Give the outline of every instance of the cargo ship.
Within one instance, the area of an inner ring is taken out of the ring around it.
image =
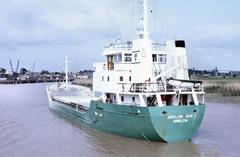
[[[143,10],[142,21],[142,29],[137,32],[138,37],[131,41],[125,41],[117,40],[105,47],[103,54],[106,59],[104,62],[94,63],[93,86],[92,90],[86,87],[73,85],[68,82],[67,61],[66,59],[66,82],[61,84],[55,84],[47,87],[47,91],[49,103],[51,109],[63,112],[74,117],[82,123],[90,127],[114,134],[129,137],[142,139],[151,141],[174,142],[178,142],[191,140],[193,136],[197,131],[200,126],[205,113],[204,90],[202,81],[189,80],[186,48],[185,41],[181,39],[167,41],[163,44],[157,43],[150,39],[148,28],[148,16],[149,12],[148,5],[148,0],[143,0],[142,6]]]

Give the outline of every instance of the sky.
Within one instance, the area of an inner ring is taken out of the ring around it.
[[[33,62],[36,62],[34,71],[40,71],[44,69],[52,71],[62,71],[64,67],[64,59],[67,54],[70,61],[69,67],[71,71],[78,71],[86,69],[91,69],[94,62],[104,61],[106,59],[102,55],[105,46],[117,39],[131,40],[135,38],[137,23],[139,20],[139,7],[138,0],[66,0],[62,1],[58,0],[0,0],[0,67],[10,70],[9,59],[11,59],[15,68],[19,58],[20,66],[32,70]],[[167,40],[178,39],[184,39],[186,42],[188,58],[189,68],[202,69],[213,69],[217,66],[221,70],[240,70],[240,0],[150,0],[149,9],[154,11],[150,14],[150,35],[153,40],[163,43]]]

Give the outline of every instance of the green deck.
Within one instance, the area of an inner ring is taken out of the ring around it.
[[[52,101],[50,104],[51,108],[62,111],[71,115],[75,117],[89,126],[101,130],[115,134],[130,137],[143,139],[148,140],[168,142],[173,142],[186,141],[191,139],[198,129],[202,121],[204,115],[205,109],[205,105],[203,104],[199,105],[181,106],[150,107],[142,107],[121,105],[104,103],[93,101],[91,101],[90,107],[88,111],[84,113],[74,110],[73,108],[64,106]]]

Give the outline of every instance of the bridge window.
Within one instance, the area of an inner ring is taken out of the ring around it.
[[[153,62],[157,62],[157,55],[156,54],[152,54],[152,60]]]
[[[132,54],[125,54],[124,57],[124,61],[127,62],[132,62]]]
[[[131,83],[131,76],[129,76],[129,80]]]
[[[118,62],[122,62],[122,54],[118,54]]]
[[[110,79],[108,75],[107,79],[108,83]]]
[[[113,61],[116,62],[118,62],[118,56],[116,55],[113,56]]]
[[[167,60],[167,55],[165,54],[158,54],[158,62],[162,64],[166,64]]]
[[[122,54],[117,54],[113,56],[113,60],[115,63],[122,62]]]

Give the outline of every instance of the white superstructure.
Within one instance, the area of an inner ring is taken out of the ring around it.
[[[95,97],[100,97],[103,102],[107,102],[120,104],[148,106],[151,105],[164,105],[169,104],[168,100],[172,102],[177,101],[177,104],[181,104],[180,99],[184,99],[184,104],[191,104],[190,103],[198,104],[197,94],[202,94],[204,93],[201,85],[195,85],[200,82],[191,82],[185,80],[189,80],[187,62],[186,48],[184,40],[174,40],[168,41],[164,44],[156,43],[149,38],[148,21],[148,0],[144,0],[143,5],[144,10],[143,15],[143,30],[140,31],[139,38],[132,41],[122,41],[118,40],[105,47],[103,54],[106,58],[105,62],[94,64],[93,87],[93,92]],[[181,92],[185,91],[185,95],[181,97]]]

